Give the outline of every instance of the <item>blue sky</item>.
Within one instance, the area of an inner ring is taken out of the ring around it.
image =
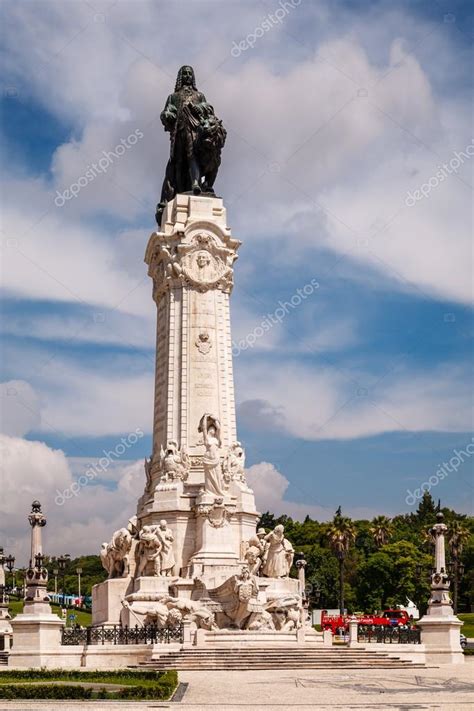
[[[242,241],[231,303],[234,343],[245,342],[264,318],[313,280],[318,286],[275,327],[237,354],[234,361],[239,429],[259,506],[301,517],[329,518],[340,503],[347,514],[361,517],[410,511],[406,492],[417,488],[472,439],[472,189],[470,77],[473,26],[470,2],[293,2],[283,15],[279,2],[225,2],[225,13],[218,2],[70,1],[4,3],[1,143],[3,164],[2,439],[3,463],[2,540],[23,549],[29,500],[39,496],[49,514],[51,546],[58,533],[69,552],[93,552],[132,511],[143,486],[142,461],[151,448],[155,309],[143,259],[169,147],[158,117],[181,63],[194,64],[198,83],[229,131],[216,188],[225,201],[232,233]],[[138,428],[144,436],[70,502],[58,506],[54,499],[92,463]],[[434,497],[463,512],[472,510],[473,469],[470,457],[431,490]],[[60,207],[54,199],[86,173],[87,167],[139,128],[144,138]],[[435,176],[444,163],[450,169],[441,180]],[[409,201],[424,186],[425,196]]]

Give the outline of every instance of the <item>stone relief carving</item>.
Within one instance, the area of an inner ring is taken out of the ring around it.
[[[189,457],[185,450],[181,450],[175,440],[168,440],[165,450],[161,446],[159,470],[161,474],[160,481],[165,482],[180,480],[186,481],[189,475],[190,463]]]
[[[109,579],[129,576],[130,560],[129,555],[131,550],[133,537],[129,528],[122,528],[114,532],[114,533],[109,543],[105,542],[101,545],[100,557],[102,565],[107,572]]]
[[[153,296],[156,302],[162,294],[173,285],[189,284],[195,287],[200,291],[217,288],[227,292],[231,291],[233,284],[233,263],[237,257],[236,250],[223,246],[213,234],[202,231],[194,235],[189,243],[182,243],[178,246],[166,242],[161,233],[155,233],[160,242],[154,248],[150,261],[150,273],[154,281],[154,288]]]
[[[209,353],[212,347],[212,342],[209,332],[203,329],[199,334],[195,342],[196,347],[201,354],[206,355]]]
[[[232,612],[232,618],[234,623],[239,629],[243,629],[248,619],[252,613],[260,612],[260,607],[257,602],[258,592],[258,585],[255,576],[251,574],[248,566],[243,566],[241,573],[235,579],[234,586],[234,590],[237,600],[236,606]]]
[[[206,516],[211,526],[215,528],[220,528],[227,524],[233,514],[224,506],[222,497],[218,497],[213,504],[197,504],[195,507],[196,514],[199,516]]]
[[[289,577],[289,573],[294,559],[294,550],[292,545],[289,540],[284,537],[284,527],[278,524],[273,531],[265,535],[265,550],[263,558],[262,574],[267,577],[278,578],[285,578]]]
[[[240,442],[235,442],[228,450],[224,459],[223,466],[223,477],[224,481],[228,486],[231,480],[239,481],[246,484],[245,471],[244,472],[245,464],[245,452]]]

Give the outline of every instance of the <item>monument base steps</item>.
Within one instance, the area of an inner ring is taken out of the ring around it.
[[[332,647],[280,646],[276,648],[262,647],[235,647],[217,646],[219,647],[192,648],[161,654],[158,658],[139,663],[138,668],[162,670],[172,669],[181,670],[213,671],[222,670],[269,670],[292,669],[381,669],[422,668],[426,664],[396,657],[389,656],[388,652],[377,652],[364,649],[356,650]]]

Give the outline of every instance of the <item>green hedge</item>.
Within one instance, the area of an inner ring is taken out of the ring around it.
[[[165,672],[120,670],[115,672],[99,671],[26,670],[22,671],[11,671],[0,672],[0,698],[9,699],[17,698],[32,699],[132,699],[136,700],[145,699],[166,700],[172,695],[178,685],[178,676],[175,670]],[[109,684],[116,683],[125,687],[115,691],[103,689],[91,689],[78,685],[32,684],[21,683],[27,681],[78,681]]]
[[[51,684],[39,685],[32,685],[20,684],[16,685],[10,684],[0,684],[0,698],[5,699],[16,699],[20,698],[27,699],[91,699],[93,695],[93,690],[79,686],[55,685]]]

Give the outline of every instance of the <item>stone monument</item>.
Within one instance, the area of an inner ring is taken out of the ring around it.
[[[5,562],[4,549],[0,547],[0,652],[8,651],[10,649],[12,638],[12,628],[10,623],[9,604],[5,585],[6,581],[5,576],[5,570],[4,566]]]
[[[42,512],[40,502],[35,500],[32,504],[32,509],[28,518],[31,529],[31,555],[26,574],[26,592],[24,603],[23,612],[12,619],[11,624],[13,631],[13,647],[10,653],[9,664],[13,666],[45,666],[50,664],[51,658],[58,654],[64,621],[52,612],[47,588],[48,574],[47,569],[43,566],[42,541],[42,530],[46,523],[46,518]]]
[[[435,565],[431,577],[431,593],[426,614],[418,623],[422,630],[422,641],[426,646],[426,663],[445,663],[456,664],[464,662],[464,657],[460,642],[460,630],[462,623],[454,613],[449,592],[450,581],[446,572],[445,547],[445,535],[447,530],[443,514],[440,510],[437,514],[437,522],[430,530],[435,548]]]
[[[253,493],[245,479],[245,452],[237,437],[230,318],[230,298],[234,282],[234,266],[241,242],[232,235],[223,200],[212,191],[226,132],[203,95],[197,91],[192,67],[181,67],[174,94],[169,97],[161,117],[165,128],[171,134],[171,149],[157,215],[160,230],[151,234],[145,256],[157,311],[156,363],[152,452],[144,467],[144,489],[138,501],[136,515],[102,547],[101,558],[110,579],[93,588],[93,624],[144,624],[151,619],[165,625],[181,616],[203,629],[290,630],[304,624],[303,593],[300,580],[289,576],[294,553],[281,525],[271,532],[256,528],[259,517]]]

